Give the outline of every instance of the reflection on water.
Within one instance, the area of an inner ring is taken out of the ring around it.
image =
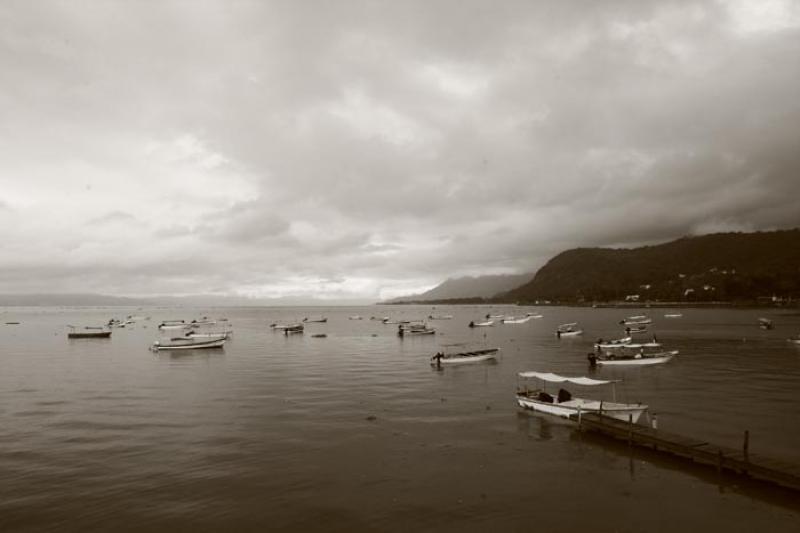
[[[800,419],[800,351],[785,338],[800,331],[800,316],[774,315],[775,331],[758,330],[756,320],[764,311],[683,310],[683,319],[659,319],[667,310],[650,310],[659,339],[682,353],[670,363],[650,368],[590,369],[585,356],[595,339],[620,337],[619,319],[632,310],[541,308],[544,318],[523,324],[471,329],[466,324],[487,314],[487,307],[397,307],[376,308],[183,310],[183,319],[227,315],[236,333],[222,350],[150,351],[159,320],[176,318],[176,310],[52,309],[14,310],[21,324],[1,328],[3,366],[0,375],[0,530],[162,529],[464,530],[540,528],[649,531],[705,528],[739,532],[767,523],[772,531],[794,531],[800,512],[798,506],[772,489],[718,483],[712,474],[575,434],[566,423],[518,410],[514,397],[518,371],[537,370],[624,380],[617,390],[620,401],[644,401],[658,414],[660,428],[738,448],[744,429],[751,431],[750,451],[800,463],[800,433],[793,421]],[[498,362],[437,368],[429,360],[440,344],[460,342],[501,347]],[[146,314],[153,318],[113,332],[112,339],[66,340],[66,324],[104,323],[113,315]],[[454,320],[435,321],[437,336],[398,338],[395,325],[346,318],[355,315],[411,319],[434,314],[453,314]],[[307,323],[304,336],[273,333],[269,323],[325,314],[328,323]],[[576,320],[586,332],[582,338],[555,338],[556,325]]]

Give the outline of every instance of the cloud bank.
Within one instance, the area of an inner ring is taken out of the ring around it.
[[[263,297],[378,298],[423,290],[450,276],[530,272],[560,250],[574,246],[640,244],[711,231],[765,229],[800,226],[796,201],[800,156],[800,10],[794,2],[491,2],[455,1],[431,2],[95,2],[79,6],[71,2],[4,2],[0,7],[0,63],[5,77],[0,87],[0,292],[100,292],[129,295],[214,293]]]

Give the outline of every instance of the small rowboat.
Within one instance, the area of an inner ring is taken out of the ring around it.
[[[664,318],[669,318],[671,319],[684,317],[682,313],[673,313],[671,314],[666,314],[665,313]]]
[[[500,349],[498,348],[485,348],[483,349],[467,350],[452,352],[448,352],[446,349],[436,353],[431,359],[431,366],[474,363],[490,360],[495,358]]]
[[[222,348],[226,340],[227,339],[213,339],[195,340],[190,338],[180,337],[178,338],[173,338],[166,342],[156,341],[151,347],[151,351],[168,350],[206,349],[215,348]]]
[[[625,355],[616,355],[612,354],[604,356],[598,356],[594,354],[589,354],[588,358],[591,365],[601,365],[605,366],[624,365],[650,365],[666,363],[679,353],[678,349],[673,351],[654,353],[650,354],[640,353]]]
[[[426,324],[415,324],[405,325],[401,324],[398,329],[398,336],[403,337],[409,335],[432,335],[436,333],[435,328],[427,326]]]
[[[538,313],[533,313],[529,312],[525,315],[535,319],[539,319],[543,318],[543,315]]]
[[[194,331],[190,331],[186,333],[186,338],[205,339],[227,339],[231,332],[205,332],[199,333]]]
[[[502,323],[507,324],[520,324],[525,323],[531,320],[532,316],[531,316],[520,317],[522,318],[512,317],[503,318]]]
[[[577,323],[568,323],[559,325],[556,332],[556,336],[559,338],[567,336],[577,336],[582,334],[583,330],[577,328]]]
[[[86,326],[82,331],[76,331],[75,326],[70,326],[71,330],[67,335],[69,339],[94,338],[110,338],[112,331],[103,327],[98,327]]]
[[[305,323],[327,323],[327,317],[322,317],[314,319],[314,318],[311,319],[307,317],[303,319],[304,324]]]
[[[453,319],[453,315],[430,315],[429,314],[428,319],[433,320],[448,320]]]
[[[604,341],[603,339],[599,339],[595,345],[595,349],[612,349],[621,348],[626,346],[632,342],[632,337],[629,336],[619,339]]]
[[[492,320],[488,320],[486,321],[478,322],[472,321],[468,324],[470,328],[479,327],[487,327],[494,326],[494,321]]]

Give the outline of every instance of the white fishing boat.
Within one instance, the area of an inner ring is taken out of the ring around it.
[[[496,315],[488,314],[484,316],[487,319],[501,319],[505,318],[505,315],[500,315],[494,314]]]
[[[772,330],[774,327],[773,323],[770,319],[764,318],[760,318],[758,319],[759,323],[759,327],[762,329],[767,330]]]
[[[151,347],[152,351],[167,350],[179,350],[198,349],[221,348],[227,340],[225,338],[211,339],[195,339],[183,337],[169,339],[168,341],[155,341]]]
[[[189,338],[200,339],[227,339],[231,332],[226,331],[224,332],[200,332],[192,330],[186,333],[185,337]]]
[[[641,343],[637,343],[631,342],[623,348],[630,349],[656,348],[661,347],[663,345],[654,338],[654,339],[648,342]]]
[[[428,316],[428,319],[433,320],[449,320],[453,319],[453,315],[432,315],[432,314]]]
[[[182,330],[189,329],[191,326],[185,323],[168,323],[164,322],[159,325],[157,329],[164,330]]]
[[[354,315],[347,318],[350,320],[361,320],[364,318],[358,315]]]
[[[584,330],[578,329],[578,323],[566,323],[558,326],[556,332],[556,336],[559,338],[569,336],[577,336],[582,334]]]
[[[305,317],[303,320],[304,323],[327,323],[328,319],[325,317],[311,318]]]
[[[797,335],[797,336],[787,339],[787,341],[796,344],[800,344],[800,335]]]
[[[291,329],[303,329],[303,323],[298,323],[280,324],[274,323],[270,325],[270,328],[276,331],[285,331]]]
[[[619,323],[628,326],[643,325],[652,323],[652,319],[644,315],[633,316],[622,319]]]
[[[640,403],[636,404],[620,403],[615,402],[615,394],[614,385],[619,380],[601,380],[585,377],[568,377],[552,373],[536,372],[522,372],[517,375],[522,379],[536,379],[541,381],[541,387],[530,389],[526,380],[524,388],[518,386],[516,398],[520,407],[538,412],[565,418],[573,418],[588,413],[597,413],[627,422],[630,416],[633,423],[637,422],[642,414],[647,411],[648,406]],[[575,397],[567,390],[560,388],[555,397],[546,391],[546,383],[570,383],[582,386],[593,386],[612,385],[612,401],[608,402],[601,400],[588,399]]]
[[[69,339],[101,338],[109,338],[112,333],[109,326],[86,326],[79,330],[76,326],[68,325],[70,329],[67,335]]]
[[[419,324],[415,323],[405,325],[401,324],[398,329],[398,335],[402,337],[407,336],[432,335],[436,333],[436,329],[425,324]]]
[[[664,314],[664,318],[674,319],[677,318],[682,318],[684,314],[680,313],[671,313],[669,314]]]
[[[436,353],[431,359],[431,365],[436,366],[474,363],[487,361],[495,358],[500,349],[498,348],[489,348],[471,349],[462,344],[443,345],[443,349]]]
[[[591,365],[611,366],[630,365],[650,365],[666,363],[679,353],[678,349],[672,351],[653,353],[646,353],[642,352],[626,354],[611,354],[603,355],[589,354],[588,358]]]
[[[611,340],[607,340],[599,339],[597,343],[595,343],[595,349],[615,349],[627,346],[629,344],[633,341],[632,337],[628,336],[623,338]]]
[[[649,332],[647,324],[639,324],[641,325],[627,326],[625,329],[625,333],[630,336],[631,335],[635,335],[647,333]]]
[[[531,320],[532,316],[519,317],[515,317],[507,317],[502,319],[502,323],[507,324],[520,324],[525,323]]]
[[[291,326],[284,329],[283,332],[286,336],[293,334],[300,334],[304,333],[304,328],[303,324],[297,324]]]
[[[489,327],[494,326],[495,322],[492,320],[486,320],[488,321],[484,321],[478,322],[472,321],[468,324],[470,328],[479,327]]]
[[[539,319],[543,318],[543,315],[542,314],[529,312],[525,315],[533,319]]]

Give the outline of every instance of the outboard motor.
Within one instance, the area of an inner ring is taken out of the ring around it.
[[[557,398],[559,403],[570,401],[572,397],[571,393],[565,389],[561,388],[559,390]]]
[[[469,326],[470,328],[474,328],[475,326],[474,321],[470,321]]]

